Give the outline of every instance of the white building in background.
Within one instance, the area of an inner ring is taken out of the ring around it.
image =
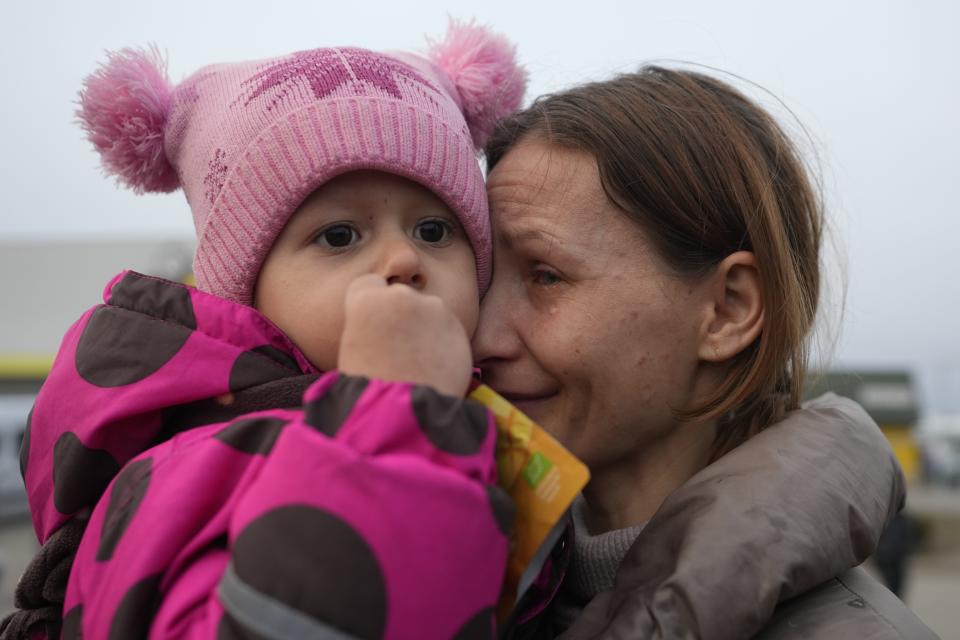
[[[127,240],[116,239],[89,241],[0,243],[0,369],[0,377],[10,373],[16,366],[25,367],[28,362],[49,361],[56,352],[64,332],[85,310],[102,301],[102,293],[107,282],[124,268],[181,281],[190,274],[194,242],[192,238],[139,239]]]

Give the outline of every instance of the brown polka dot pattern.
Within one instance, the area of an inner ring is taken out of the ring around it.
[[[242,531],[235,542],[233,561],[237,576],[251,587],[335,628],[361,639],[381,638],[386,628],[387,595],[384,577],[375,555],[364,539],[349,525],[338,517],[326,511],[302,505],[292,505],[277,508],[257,518]],[[265,549],[278,550],[273,554],[264,553]]]
[[[225,406],[214,398],[207,398],[190,403],[164,408],[161,413],[161,427],[155,442],[163,442],[188,429],[203,425],[230,422],[250,413],[275,409],[300,408],[302,404],[302,397],[307,388],[320,377],[315,374],[300,374],[273,381],[233,393],[234,403]]]
[[[192,333],[189,327],[158,320],[149,316],[124,309],[104,306],[95,310],[89,319],[77,346],[75,363],[78,374],[89,383],[103,388],[124,386],[141,381],[160,369],[180,351]],[[143,340],[144,335],[150,336],[150,340]]]
[[[106,450],[87,448],[74,433],[66,432],[59,437],[54,447],[54,467],[53,472],[54,494],[54,506],[63,514],[72,514],[87,506],[92,505],[98,500],[120,468],[118,463]]]
[[[491,607],[483,609],[466,622],[455,635],[453,640],[490,640],[495,637],[494,609]]]
[[[113,485],[101,532],[96,557],[97,561],[107,561],[111,559],[115,550],[148,490],[152,474],[152,458],[146,458],[129,463],[122,470]]]
[[[109,640],[124,640],[147,639],[151,624],[159,608],[161,600],[160,585],[162,574],[158,573],[144,578],[129,589],[122,599],[112,620],[109,636]]]
[[[173,286],[167,282],[129,271],[119,282],[112,287],[109,303],[114,306],[151,315],[192,330],[197,328],[196,318],[189,290],[185,287]]]
[[[265,345],[243,352],[233,364],[229,378],[229,389],[234,392],[300,373],[300,369],[295,359],[281,350],[269,345]]]
[[[21,473],[21,477],[25,480],[29,456],[30,438],[33,411],[32,407],[26,419],[25,428],[19,451],[19,460]]]
[[[341,375],[328,391],[322,396],[306,405],[304,417],[305,423],[315,428],[330,437],[334,437],[352,411],[355,405],[369,384],[369,380],[365,378]]]
[[[62,623],[61,640],[82,640],[82,627],[81,627],[83,611],[83,604],[78,604],[64,615]]]
[[[271,451],[282,430],[290,421],[281,419],[265,417],[239,420],[231,424],[216,434],[215,438],[237,450],[245,453],[266,455]]]
[[[138,382],[160,369],[181,349],[197,324],[189,290],[129,271],[112,289],[108,307],[100,307],[91,316],[78,343],[76,354],[76,369],[83,379],[99,387],[116,387]],[[142,335],[151,335],[150,341],[142,341]]]
[[[505,535],[509,536],[514,520],[516,511],[516,507],[513,501],[505,491],[498,486],[489,484],[486,488],[492,512],[499,529]]]
[[[433,445],[442,451],[455,455],[473,455],[478,453],[487,436],[488,423],[486,410],[479,403],[441,394],[426,386],[416,386],[412,392],[413,411],[424,434]]]

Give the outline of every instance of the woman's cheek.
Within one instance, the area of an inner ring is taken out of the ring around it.
[[[583,365],[583,358],[589,354],[591,344],[597,345],[597,334],[579,309],[566,309],[559,303],[548,308],[533,324],[532,331],[543,353],[542,357],[545,365],[552,365],[556,374],[567,375],[571,370]]]

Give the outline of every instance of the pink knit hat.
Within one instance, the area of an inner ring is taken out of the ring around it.
[[[78,118],[101,157],[105,171],[136,192],[171,192],[182,186],[192,211],[199,242],[193,266],[198,288],[248,305],[263,261],[292,213],[309,194],[334,176],[356,169],[376,169],[407,177],[430,189],[457,214],[474,250],[480,291],[489,284],[491,261],[490,223],[483,178],[476,156],[496,121],[520,107],[527,75],[515,62],[515,49],[506,40],[478,26],[451,22],[445,41],[432,44],[428,58],[406,53],[383,54],[356,48],[315,49],[268,60],[214,65],[201,69],[174,88],[167,79],[164,62],[156,49],[109,52],[107,62],[85,80],[79,103]]]

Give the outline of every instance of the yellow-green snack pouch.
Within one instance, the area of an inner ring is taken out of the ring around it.
[[[485,385],[479,385],[469,394],[470,398],[486,406],[494,416],[498,431],[496,458],[498,473],[498,483],[514,500],[517,510],[514,525],[510,537],[510,549],[503,593],[498,608],[498,618],[504,620],[518,600],[521,578],[545,541],[553,543],[548,537],[589,479],[588,468],[542,429],[510,403]]]

